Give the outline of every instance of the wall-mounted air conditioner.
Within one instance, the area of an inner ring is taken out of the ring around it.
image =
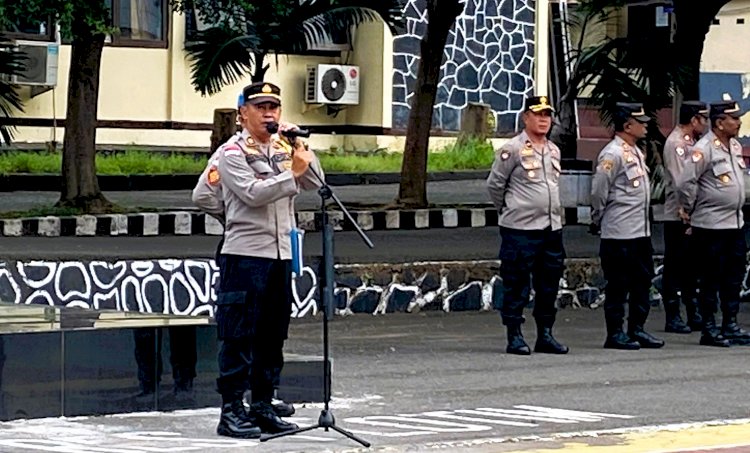
[[[59,44],[52,42],[22,41],[15,41],[15,50],[23,54],[26,60],[22,61],[23,68],[21,74],[12,77],[11,82],[20,85],[41,86],[56,87],[58,68]]]
[[[358,66],[321,64],[307,66],[306,93],[305,99],[306,103],[323,104],[355,105],[359,103],[360,70]]]

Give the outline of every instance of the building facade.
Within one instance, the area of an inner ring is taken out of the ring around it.
[[[406,10],[408,24],[406,33],[394,38],[383,24],[366,24],[360,27],[349,50],[271,57],[266,79],[281,85],[283,93],[283,116],[288,121],[321,130],[314,138],[314,146],[365,149],[384,147],[401,149],[419,61],[419,43],[426,26],[425,0],[409,0]],[[114,23],[120,25],[121,33],[109,39],[102,56],[97,138],[99,145],[126,145],[200,147],[208,145],[214,108],[233,108],[239,91],[250,79],[225,88],[215,96],[203,97],[191,85],[190,64],[183,49],[193,22],[189,16],[170,11],[167,0],[111,0]],[[536,17],[533,0],[469,0],[450,35],[445,51],[445,62],[441,72],[433,126],[437,135],[452,135],[460,129],[461,110],[472,101],[490,105],[499,136],[509,136],[517,129],[524,98],[534,87]],[[33,96],[31,87],[23,86],[20,92],[25,101],[25,111],[17,115],[16,143],[62,142],[71,47],[63,42],[59,48],[57,83],[54,88]],[[307,65],[343,64],[360,66],[360,103],[341,109],[305,102]],[[32,28],[32,34],[14,36],[20,39],[40,39],[39,34],[51,36],[49,31]]]

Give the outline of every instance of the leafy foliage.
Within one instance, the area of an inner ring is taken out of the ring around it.
[[[403,14],[404,0],[226,0],[218,2],[214,0],[172,0],[173,9],[183,12],[193,9],[200,21],[208,27],[197,33],[194,40],[186,45],[186,51],[192,62],[193,86],[203,94],[214,94],[224,86],[235,82],[244,75],[252,73],[253,81],[261,81],[268,67],[265,60],[266,55],[304,52],[312,47],[331,42],[336,36],[344,36],[351,42],[352,30],[362,23],[384,21],[395,34],[400,30],[405,20]]]
[[[17,87],[11,83],[8,77],[20,74],[25,57],[20,53],[13,51],[12,43],[4,38],[0,37],[0,118],[10,118],[14,111],[23,111],[21,99],[17,91]],[[0,125],[0,142],[10,143],[13,136],[14,128],[11,126]]]
[[[145,151],[129,150],[112,154],[98,153],[96,159],[97,174],[102,175],[163,174],[200,174],[206,166],[205,155],[168,154]],[[475,139],[471,139],[459,144],[450,145],[430,152],[428,170],[433,171],[442,171],[490,169],[494,158],[494,148],[489,142]],[[396,172],[401,168],[403,153],[378,150],[367,152],[335,151],[316,151],[326,172]],[[0,153],[0,174],[24,173],[37,174],[58,174],[61,163],[61,155],[56,153],[20,151],[10,151],[5,153]]]

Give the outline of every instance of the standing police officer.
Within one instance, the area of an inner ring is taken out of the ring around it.
[[[565,255],[562,238],[562,211],[559,194],[560,162],[560,149],[545,137],[550,129],[553,109],[545,96],[527,98],[523,117],[525,128],[523,132],[511,140],[497,152],[487,184],[491,198],[498,211],[501,239],[500,257],[501,263],[500,273],[504,287],[504,302],[501,310],[502,322],[506,325],[508,341],[506,353],[528,356],[531,352],[522,335],[521,325],[524,321],[523,308],[528,303],[531,283],[535,292],[534,316],[538,332],[534,352],[564,354],[569,350],[552,336],[552,329],[556,315],[555,304],[563,271]]]
[[[215,316],[220,341],[218,390],[222,397],[222,410],[217,434],[233,437],[258,437],[260,432],[275,433],[296,429],[296,425],[280,419],[271,405],[274,383],[283,365],[283,343],[287,336],[292,301],[291,286],[291,254],[290,231],[294,224],[294,198],[301,189],[312,189],[319,186],[319,181],[307,170],[311,164],[322,175],[317,159],[304,143],[297,141],[293,146],[279,135],[268,133],[267,124],[279,121],[281,110],[280,88],[270,83],[261,82],[249,85],[243,90],[245,105],[239,110],[245,139],[224,146],[215,174],[209,171],[208,181],[221,185],[226,215],[224,242],[219,260],[221,273]],[[250,412],[246,414],[242,396],[248,387],[252,393]],[[278,128],[281,134],[294,126],[282,123]]]
[[[678,186],[680,202],[689,217],[692,230],[693,243],[696,250],[700,281],[700,307],[703,320],[703,327],[700,345],[726,347],[733,343],[749,343],[750,335],[736,324],[740,303],[740,292],[746,264],[746,243],[742,228],[744,224],[742,208],[745,201],[745,187],[743,175],[746,165],[742,157],[742,147],[735,137],[739,134],[741,113],[737,102],[725,101],[712,104],[710,109],[711,131],[696,143]],[[722,321],[721,331],[716,327],[715,314],[719,300],[721,301]]]
[[[192,202],[203,211],[215,218],[224,226],[226,214],[218,170],[219,161],[226,147],[248,139],[249,131],[243,128],[240,112],[245,103],[244,94],[240,93],[238,97],[237,112],[237,124],[239,130],[212,154],[192,193]],[[285,417],[292,416],[295,412],[294,406],[274,397],[272,406],[279,417]],[[216,258],[217,264],[221,264],[220,256],[224,241],[223,236],[217,245]],[[278,372],[274,378],[274,393],[279,386],[281,368],[278,366]],[[220,275],[223,270],[219,269]]]
[[[676,183],[680,178],[686,161],[690,159],[695,142],[708,130],[708,105],[698,101],[686,101],[681,105],[679,123],[667,138],[663,152],[666,190],[665,213],[667,219],[664,223],[664,242],[665,246],[662,288],[662,296],[665,313],[665,331],[675,333],[689,333],[702,327],[702,322],[697,306],[695,263],[689,253],[691,248],[688,224],[681,219]],[[686,325],[680,315],[680,301],[678,297],[678,290],[683,304],[685,305],[688,323]]]
[[[614,118],[615,138],[599,153],[597,166],[592,182],[591,204],[592,208],[592,229],[601,231],[600,257],[606,283],[604,308],[607,332],[604,348],[630,350],[645,348],[661,348],[665,343],[645,331],[644,327],[650,308],[650,290],[653,273],[653,263],[649,221],[650,189],[648,173],[644,155],[635,142],[646,137],[649,118],[639,103],[618,103]],[[626,303],[629,303],[627,335],[623,330]]]

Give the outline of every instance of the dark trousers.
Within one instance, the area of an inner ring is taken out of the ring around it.
[[[699,262],[695,262],[692,252],[692,235],[685,234],[690,226],[678,221],[664,222],[664,241],[665,247],[662,283],[662,295],[665,305],[671,301],[677,300],[677,292],[680,290],[682,303],[689,304],[696,297],[697,281],[696,267],[700,266]]]
[[[170,363],[171,365],[175,391],[189,390],[196,375],[197,352],[196,335],[196,326],[175,326],[166,328],[169,336]],[[145,393],[153,393],[160,382],[163,369],[162,352],[161,354],[162,344],[163,328],[141,328],[133,330],[135,349],[135,358],[138,368],[138,377],[141,389]]]
[[[624,240],[616,239],[601,239],[600,254],[603,273],[606,280],[604,310],[608,334],[614,334],[621,330],[625,316],[625,306],[628,302],[628,330],[632,331],[637,328],[642,328],[648,316],[650,309],[650,290],[654,273],[653,264],[651,237],[644,237]]]
[[[519,325],[524,322],[523,311],[529,300],[530,289],[533,285],[535,296],[533,315],[538,324],[549,326],[553,325],[556,312],[555,304],[564,267],[565,252],[563,246],[561,230],[553,231],[549,228],[542,230],[518,230],[501,227],[500,232],[502,240],[499,257],[501,261],[500,275],[503,280],[504,295],[501,313],[503,324],[510,326]]]
[[[291,284],[291,261],[229,255],[221,255],[219,266],[222,270],[215,314],[220,343],[218,356],[219,374],[216,388],[226,402],[241,398],[247,389],[251,389],[253,402],[270,402],[274,392],[274,383],[278,383],[283,364],[283,345],[287,337],[292,305]]]
[[[706,322],[714,322],[719,300],[724,319],[736,316],[739,310],[741,286],[745,271],[747,248],[743,231],[739,229],[711,230],[693,227],[694,244],[699,265],[700,293],[699,297],[701,314]]]

